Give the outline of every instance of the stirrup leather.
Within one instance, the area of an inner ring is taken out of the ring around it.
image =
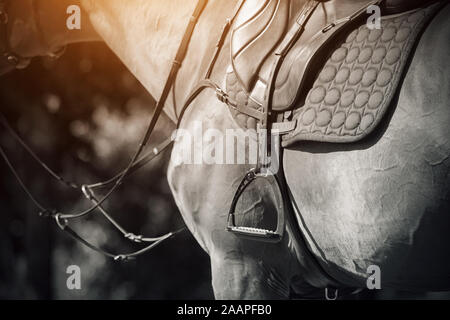
[[[280,184],[277,177],[267,169],[265,169],[266,173],[262,173],[259,169],[253,169],[248,172],[239,186],[234,196],[228,216],[228,220],[227,231],[231,232],[241,237],[251,240],[255,240],[265,242],[270,242],[275,243],[281,241],[285,225],[284,208],[284,199],[282,195]],[[272,188],[277,188],[277,192],[279,195],[279,206],[277,209],[277,226],[275,231],[265,229],[241,226],[237,226],[235,220],[235,213],[237,204],[246,188],[258,178],[273,180],[269,182]]]

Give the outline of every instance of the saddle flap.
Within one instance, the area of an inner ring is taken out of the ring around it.
[[[277,117],[277,121],[287,121],[296,128],[283,135],[283,146],[288,147],[299,141],[313,141],[337,143],[351,143],[362,139],[371,133],[381,121],[394,100],[412,53],[423,29],[446,1],[437,2],[427,7],[392,15],[382,16],[381,21],[381,28],[370,28],[365,21],[365,8],[370,3],[358,1],[358,7],[341,7],[333,9],[321,4],[309,22],[303,38],[299,39],[285,59],[278,76],[274,92],[272,110]],[[252,91],[248,92],[238,81],[235,68],[231,68],[226,74],[226,87],[230,98],[236,102],[237,107],[230,110],[234,119],[242,128],[255,129],[261,115],[265,89],[259,77]],[[323,12],[328,12],[329,20],[324,20]],[[257,115],[244,111],[251,108]],[[430,0],[423,0],[427,5]]]
[[[289,11],[290,1],[286,0],[268,0],[264,1],[256,0],[250,0],[245,2],[236,20],[231,39],[231,53],[233,69],[240,83],[247,92],[251,92],[255,84],[258,75],[262,66],[267,58],[274,50],[286,32],[289,20]]]
[[[269,0],[262,3],[255,0],[247,2],[242,8],[234,28],[231,40],[231,58],[233,71],[240,84],[250,98],[259,105],[263,104],[265,97],[265,88],[269,82],[271,66],[275,58],[274,54],[288,33],[290,27],[294,29],[298,27],[296,20],[304,5],[300,5],[296,2],[285,0]],[[300,38],[287,55],[277,76],[271,109],[278,111],[293,109],[302,91],[302,86],[313,59],[324,45],[349,22],[346,18],[352,15],[359,9],[362,15],[368,5],[377,1],[371,0],[330,0],[332,1],[321,2],[310,18]],[[326,32],[322,32],[330,23],[340,21]]]

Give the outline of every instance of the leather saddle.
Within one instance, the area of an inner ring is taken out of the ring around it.
[[[230,43],[230,66],[225,77],[226,92],[218,91],[219,100],[227,104],[234,119],[243,128],[257,130],[259,159],[256,167],[247,173],[234,196],[228,218],[228,230],[240,236],[261,241],[277,242],[281,240],[284,227],[284,210],[280,207],[277,211],[277,227],[275,231],[242,226],[236,223],[236,206],[245,189],[257,179],[273,179],[268,183],[274,187],[275,194],[284,194],[277,172],[271,169],[273,164],[280,163],[282,153],[273,148],[273,136],[281,136],[281,146],[286,147],[301,141],[316,141],[336,143],[348,143],[358,141],[371,133],[381,120],[391,104],[415,44],[426,24],[438,10],[443,2],[424,0],[332,0],[326,1],[262,0],[246,0],[234,21]],[[374,13],[380,13],[373,21],[369,21]]]
[[[246,0],[234,24],[231,39],[231,64],[226,76],[227,93],[238,107],[231,110],[236,121],[244,128],[255,128],[267,111],[272,115],[273,127],[283,134],[283,146],[288,146],[297,141],[306,140],[333,142],[353,142],[362,138],[372,131],[387,109],[393,97],[408,59],[421,30],[440,6],[431,0],[345,0],[311,1],[315,5],[299,28],[299,13],[305,10],[305,1],[275,0]],[[301,28],[301,34],[289,48],[281,63],[275,79],[273,79],[273,65],[293,29]],[[370,14],[367,9],[371,5],[377,5],[382,9],[381,29],[370,29],[366,22]],[[273,89],[269,98],[267,87],[274,80]],[[263,109],[268,99],[270,99],[270,110]]]

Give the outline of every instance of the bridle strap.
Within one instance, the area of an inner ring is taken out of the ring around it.
[[[40,211],[40,215],[45,217],[54,218],[60,228],[66,232],[75,239],[88,247],[109,257],[117,258],[121,260],[134,257],[151,249],[157,244],[167,239],[180,232],[180,230],[155,239],[148,239],[156,242],[149,246],[134,253],[128,254],[114,255],[89,243],[68,226],[68,220],[79,218],[87,215],[98,209],[117,227],[119,224],[114,221],[106,212],[102,207],[103,202],[107,200],[129,174],[150,161],[161,152],[154,153],[150,153],[140,159],[139,158],[151,135],[162,112],[169,93],[174,83],[180,68],[186,56],[189,44],[199,18],[208,2],[207,0],[199,0],[189,21],[173,62],[160,98],[156,105],[155,111],[153,115],[140,145],[132,160],[126,169],[116,176],[104,183],[99,183],[94,186],[99,187],[114,183],[113,187],[108,191],[106,195],[99,200],[90,199],[95,205],[89,209],[77,214],[62,214],[55,210],[50,210],[44,207],[41,203],[37,201],[18,174],[2,148],[0,148],[0,154],[20,184],[22,188]],[[12,134],[15,138],[21,141],[21,143],[32,157],[51,175],[61,182],[74,188],[91,191],[91,186],[85,186],[79,187],[77,184],[68,182],[54,172],[41,161],[23,141],[17,134]],[[137,242],[144,242],[145,239],[126,232],[125,236],[131,240]],[[162,146],[163,150],[168,149],[173,140],[167,139],[171,141],[165,141]],[[9,131],[10,127],[3,120],[3,124]],[[125,232],[124,228],[118,228],[120,231]]]
[[[168,76],[161,95],[159,100],[156,105],[154,115],[146,135],[144,139],[148,141],[149,137],[155,126],[163,110],[168,97],[172,88],[174,84],[178,73],[186,56],[188,49],[192,36],[201,14],[206,6],[209,0],[199,0],[193,13],[189,21],[182,39],[174,59],[172,63],[171,69]]]
[[[219,86],[209,79],[222,49],[226,38],[236,17],[242,6],[245,0],[240,0],[235,8],[231,19],[228,19],[222,30],[220,37],[216,45],[215,51],[209,64],[205,78],[196,85],[188,96],[181,110],[177,123],[177,129],[179,129],[182,121],[187,110],[200,93],[209,88],[215,91],[217,96],[222,102],[227,96]],[[176,78],[176,76],[187,53],[188,45],[192,36],[195,26],[201,13],[206,5],[207,1],[205,0],[198,4],[194,13],[190,20],[185,34],[179,48],[160,100],[157,104],[155,114],[152,120],[156,122],[162,111],[166,100]],[[92,249],[116,260],[125,260],[132,259],[140,255],[149,251],[162,242],[185,230],[184,228],[168,234],[155,240],[153,244],[136,252],[129,254],[114,255],[88,242],[81,237],[64,222],[62,224],[57,216],[57,222],[60,228],[68,233],[71,237]],[[86,197],[94,203],[102,213],[117,229],[123,233],[126,238],[136,242],[149,242],[149,240],[126,232],[103,208],[101,204],[95,197],[89,187],[86,193],[84,190]],[[153,154],[149,154],[133,164],[128,174],[135,171],[149,162],[163,151],[169,148],[177,138],[175,131],[170,137],[163,141]],[[102,185],[117,182],[122,173],[103,183]],[[147,141],[151,135],[146,136]],[[96,188],[96,185],[91,186]]]
[[[118,174],[106,181],[88,185],[81,185],[66,180],[48,167],[10,126],[2,114],[0,118],[2,124],[43,169],[49,173],[55,179],[69,187],[82,191],[86,198],[95,205],[87,210],[78,214],[63,214],[53,210],[48,210],[36,199],[20,177],[5,152],[0,145],[0,155],[5,161],[24,191],[40,211],[41,216],[55,219],[57,225],[74,239],[93,250],[116,260],[128,260],[149,251],[162,242],[185,230],[184,228],[157,238],[146,238],[128,232],[108,214],[102,205],[125,179],[131,174],[148,163],[163,152],[171,147],[177,135],[173,134],[150,152],[141,157],[140,156],[150,137],[162,112],[179,70],[186,56],[192,36],[198,21],[208,2],[207,0],[199,0],[192,16],[189,21],[175,57],[160,98],[156,105],[155,111],[142,141],[136,153],[127,168]],[[85,216],[97,209],[129,240],[137,243],[146,242],[153,242],[148,246],[135,252],[127,254],[113,254],[90,243],[74,231],[68,224],[70,220]],[[218,97],[224,99],[223,91],[209,79],[230,29],[237,15],[245,0],[239,0],[231,19],[228,19],[221,33],[204,79],[196,86],[183,106],[177,125],[178,129],[185,112],[198,95],[206,88],[214,89]],[[102,199],[97,199],[92,189],[103,187],[115,184]]]
[[[209,67],[205,75],[205,79],[210,79],[213,69],[216,63],[220,53],[225,43],[225,41],[227,37],[237,15],[241,9],[243,4],[244,4],[245,0],[240,0],[237,4],[235,8],[233,13],[232,18],[228,19],[223,27],[220,38],[218,40],[216,44],[214,53],[211,60],[209,64]]]
[[[171,238],[177,234],[185,230],[185,228],[182,228],[176,231],[167,234],[163,236],[156,240],[152,241],[153,243],[137,251],[131,253],[123,254],[115,254],[105,250],[93,244],[86,240],[82,237],[69,226],[68,227],[67,221],[62,220],[62,222],[59,217],[56,217],[57,224],[62,230],[75,240],[80,243],[93,250],[107,257],[112,258],[117,261],[124,261],[131,260],[151,250],[166,240]]]
[[[93,208],[99,209],[117,228],[118,225],[106,212],[102,207],[102,204],[122,182],[125,177],[132,171],[138,161],[139,157],[150,138],[161,115],[171,89],[172,89],[178,73],[186,56],[193,33],[200,17],[209,0],[199,0],[189,21],[182,39],[174,59],[168,76],[161,95],[156,105],[155,110],[143,139],[137,151],[130,164],[125,171],[121,173],[114,186],[107,195],[100,200],[96,200],[93,196],[89,198],[94,204]],[[91,244],[78,235],[75,231],[68,226],[65,215],[56,214],[55,218],[60,228],[67,233],[73,238],[92,249],[109,257],[113,257],[117,260],[126,260],[135,257],[152,249],[158,244],[167,239],[184,230],[184,228],[176,232],[167,234],[149,246],[136,252],[129,254],[113,255],[98,247]],[[170,143],[164,142],[165,148],[168,148],[172,141],[170,137]],[[117,229],[123,231],[122,227]],[[88,187],[88,192],[92,191]],[[68,218],[72,218],[70,215]]]
[[[91,213],[102,205],[117,189],[122,183],[124,179],[130,172],[142,153],[148,142],[152,134],[164,108],[169,93],[174,83],[179,70],[184,59],[194,30],[200,16],[208,2],[207,0],[199,0],[194,11],[194,13],[190,19],[177,52],[170,71],[166,81],[160,98],[156,105],[155,111],[151,119],[144,136],[138,148],[128,166],[122,173],[113,186],[95,205],[88,209],[79,213],[65,214],[57,213],[61,218],[68,219],[74,219],[83,217]]]

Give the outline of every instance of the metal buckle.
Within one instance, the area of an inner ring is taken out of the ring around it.
[[[221,101],[223,103],[228,104],[229,100],[228,99],[228,94],[220,88],[217,88],[216,91],[216,96],[220,102]]]
[[[284,207],[284,199],[279,182],[276,176],[268,170],[263,173],[255,169],[251,169],[245,176],[238,188],[234,196],[228,216],[228,222],[226,230],[239,236],[251,240],[266,242],[276,243],[282,240],[285,226]],[[237,204],[243,193],[249,185],[257,179],[266,179],[271,180],[270,185],[276,189],[276,194],[278,194],[278,198],[279,206],[277,212],[277,226],[275,231],[257,228],[241,226],[236,226],[235,213]]]

